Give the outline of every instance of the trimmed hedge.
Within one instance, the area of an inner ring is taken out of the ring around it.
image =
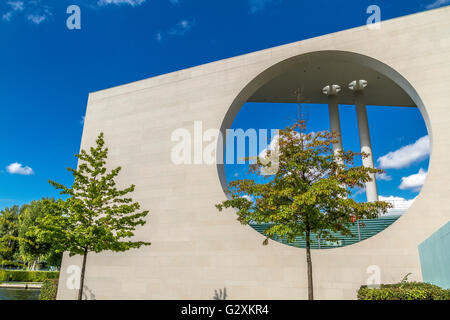
[[[47,279],[59,279],[59,271],[37,271],[15,270],[0,270],[0,282],[5,282],[9,281],[18,282],[42,282]]]
[[[358,300],[450,300],[450,289],[443,289],[437,286],[428,283],[414,282],[402,282],[404,283],[380,285],[380,288],[369,288],[366,286],[362,286],[358,291]]]
[[[43,283],[40,291],[39,300],[56,300],[57,291],[58,281],[57,279],[45,279]]]

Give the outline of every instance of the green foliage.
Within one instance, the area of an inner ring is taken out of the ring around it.
[[[20,249],[20,253],[22,260],[30,265],[30,269],[34,270],[42,259],[48,260],[47,257],[51,257],[55,266],[60,266],[60,260],[55,259],[55,247],[52,242],[46,241],[42,241],[42,239],[38,239],[37,234],[34,232],[35,228],[39,228],[39,219],[44,217],[45,212],[44,207],[49,203],[55,203],[54,199],[43,199],[39,201],[33,201],[28,205],[24,211],[19,217],[20,224],[19,225],[19,236],[22,240],[19,245]]]
[[[42,282],[47,279],[58,279],[60,273],[56,271],[37,271],[15,270],[0,270],[0,282],[12,281],[15,282]]]
[[[450,289],[443,289],[435,285],[417,282],[408,282],[402,281],[401,283],[395,284],[389,284],[381,285],[380,288],[370,288],[362,285],[357,294],[358,300],[450,300]]]
[[[15,264],[15,257],[18,250],[19,244],[19,236],[18,232],[19,216],[21,209],[16,205],[10,208],[6,208],[0,212],[0,265],[11,265]]]
[[[108,150],[104,145],[103,133],[101,133],[96,141],[96,147],[91,147],[89,153],[83,150],[76,156],[79,160],[78,169],[67,168],[75,178],[72,186],[68,187],[52,181],[48,181],[60,191],[61,195],[68,196],[66,201],[60,200],[53,202],[47,200],[44,206],[45,213],[42,218],[38,219],[39,224],[33,231],[39,241],[53,243],[57,245],[56,251],[61,252],[68,251],[70,256],[79,254],[83,256],[87,252],[100,252],[104,250],[119,251],[125,251],[132,248],[137,248],[151,243],[140,241],[131,241],[129,238],[134,236],[134,231],[137,226],[146,224],[144,218],[149,211],[135,212],[140,209],[140,204],[125,196],[135,190],[134,184],[122,190],[118,189],[114,180],[121,170],[120,166],[108,172],[106,165]]]
[[[43,261],[47,267],[55,267],[60,268],[62,260],[63,253],[59,251],[56,250],[56,246],[52,243],[52,246],[50,251],[44,256],[44,260]]]
[[[43,283],[40,291],[39,300],[56,300],[58,281],[57,279],[51,279],[53,280],[46,279]]]
[[[322,240],[336,241],[331,232],[339,232],[343,235],[351,235],[350,227],[355,220],[376,218],[392,206],[388,203],[381,201],[366,203],[358,203],[350,197],[352,188],[364,186],[365,182],[371,181],[371,176],[383,171],[362,166],[354,166],[355,157],[366,157],[366,154],[349,151],[333,154],[332,145],[336,138],[335,134],[326,131],[308,134],[304,133],[306,128],[302,120],[292,126],[279,131],[278,171],[269,178],[264,174],[275,166],[275,160],[269,161],[258,160],[256,164],[251,166],[251,172],[264,177],[267,183],[257,183],[252,180],[237,180],[230,183],[228,188],[232,198],[215,206],[220,210],[231,207],[237,209],[238,220],[243,224],[253,223],[270,223],[271,227],[265,230],[266,239],[263,244],[267,244],[267,238],[281,237],[292,243],[297,236],[303,237],[309,246],[311,242],[310,235],[313,232],[321,235]],[[253,202],[243,197],[247,195],[255,200]],[[266,157],[272,158],[271,150]]]
[[[36,226],[38,217],[42,217],[44,213],[43,207],[44,201],[55,201],[48,199],[37,201],[33,201],[29,204],[24,205],[20,207],[16,205],[10,208],[6,208],[0,212],[0,265],[5,266],[15,266],[26,267],[27,265],[34,270],[40,261],[49,265],[59,267],[61,260],[61,254],[55,253],[53,243],[43,243],[37,240],[35,236],[31,233],[32,228]]]

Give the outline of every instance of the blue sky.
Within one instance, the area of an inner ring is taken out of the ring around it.
[[[15,0],[0,0],[0,106],[1,110],[0,209],[15,204],[21,204],[46,196],[58,196],[57,192],[47,183],[48,178],[69,185],[73,180],[65,168],[77,166],[73,155],[79,151],[82,131],[82,118],[85,113],[88,94],[95,91],[173,71],[250,52],[363,25],[367,19],[366,8],[373,4],[380,6],[382,19],[385,20],[449,4],[450,0],[369,1],[361,0],[319,1],[273,0]],[[388,110],[379,107],[369,109],[375,159],[413,143],[428,133],[416,109]],[[266,111],[255,116],[251,109],[256,107],[248,104],[239,115],[234,125],[260,127],[285,127],[296,114],[296,106],[267,106]],[[380,181],[381,194],[412,199],[418,193],[409,189],[398,189],[402,178],[418,173],[421,168],[427,170],[427,157],[397,169],[389,169],[390,181]],[[357,150],[359,146],[356,133],[354,107],[341,107],[344,147]],[[67,7],[73,3],[81,7],[81,30],[66,29]],[[327,129],[327,118],[320,120],[320,114],[326,115],[326,107],[318,106],[312,109],[310,129],[320,128]],[[277,118],[269,116],[271,108],[276,108]],[[230,170],[230,178],[236,174]],[[402,128],[397,127],[402,120]]]

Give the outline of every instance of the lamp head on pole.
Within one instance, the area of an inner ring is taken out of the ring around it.
[[[334,85],[329,85],[325,86],[322,90],[323,93],[328,96],[332,96],[336,95],[341,91],[341,87],[339,85],[333,84]]]
[[[367,87],[368,83],[366,80],[354,80],[356,81],[352,81],[348,86],[349,89],[355,92],[357,91],[361,91],[365,89]]]

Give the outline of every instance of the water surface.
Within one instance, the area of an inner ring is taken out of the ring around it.
[[[38,300],[40,291],[39,289],[24,289],[4,288],[0,288],[0,300]]]

